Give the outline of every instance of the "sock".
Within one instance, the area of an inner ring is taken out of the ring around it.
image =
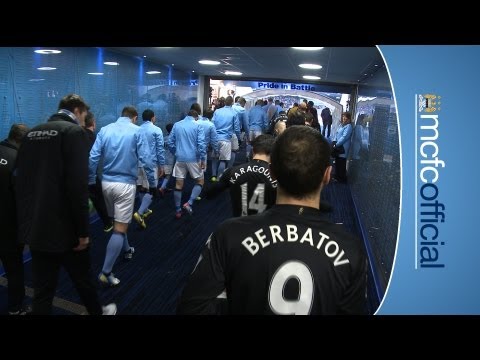
[[[112,270],[113,266],[121,251],[123,246],[125,234],[117,232],[113,232],[107,245],[106,254],[102,271],[105,274],[110,274]]]
[[[232,167],[234,164],[236,157],[236,153],[232,151],[231,154],[231,158],[228,162],[228,167]]]
[[[213,158],[212,161],[212,177],[216,177],[217,175],[218,164],[219,160],[217,158]]]
[[[181,207],[180,206],[182,194],[182,190],[176,189],[174,191],[174,201],[177,213],[179,210],[180,212]]]
[[[199,184],[195,184],[192,190],[190,198],[188,202],[191,206],[195,200],[200,194],[202,190],[203,186]]]
[[[143,215],[148,208],[152,202],[152,195],[146,192],[141,203],[140,207],[138,211],[139,215]]]
[[[128,238],[127,234],[124,234],[123,247],[123,251],[126,252],[130,249],[130,244],[129,246]]]
[[[138,192],[138,195],[140,203],[142,203],[144,197],[146,193],[144,192]]]
[[[226,161],[225,160],[221,160],[219,165],[218,168],[218,177],[220,177],[223,173],[225,169],[226,163]]]
[[[170,175],[166,175],[163,180],[161,187],[161,189],[165,189],[167,186],[169,179],[170,179]]]

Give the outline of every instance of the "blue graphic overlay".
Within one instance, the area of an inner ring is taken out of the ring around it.
[[[480,130],[476,117],[478,100],[480,46],[379,46],[388,67],[396,99],[400,131],[402,176],[399,238],[393,272],[384,300],[377,313],[382,314],[480,314],[480,287],[477,278],[480,273],[480,237],[477,230],[479,222],[476,206],[480,197],[478,161],[476,161]]]

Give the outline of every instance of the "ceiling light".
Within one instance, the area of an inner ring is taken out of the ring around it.
[[[30,79],[27,81],[34,82],[43,81],[46,79],[40,78],[36,78],[34,79]]]
[[[200,60],[198,61],[200,64],[207,65],[219,65],[220,63],[219,61],[209,60]]]
[[[239,76],[243,74],[242,72],[230,71],[225,71],[224,74],[227,75],[232,75]]]
[[[37,70],[46,71],[52,70],[56,70],[56,68],[54,67],[41,67],[37,68]]]
[[[42,50],[36,50],[33,52],[40,54],[58,54],[62,52],[59,50],[44,49]]]
[[[145,56],[144,54],[143,58],[147,58],[146,54]]]
[[[148,75],[153,74],[159,74],[162,72],[158,71],[147,71],[146,74],[150,74]]]
[[[323,49],[323,47],[291,47],[294,49],[301,50],[312,51],[319,50]]]
[[[104,73],[100,72],[90,72],[87,74],[91,75],[100,76],[100,75],[104,75]]]
[[[305,75],[303,77],[304,79],[315,80],[320,80],[321,78],[319,76]]]
[[[106,61],[108,62],[104,62],[105,65],[116,66],[120,65],[119,64],[118,62],[112,62]]]
[[[321,69],[322,67],[321,65],[313,64],[299,64],[299,67],[307,69]]]

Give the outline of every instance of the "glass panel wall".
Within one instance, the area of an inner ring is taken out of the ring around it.
[[[352,144],[348,164],[349,183],[351,188],[352,195],[358,208],[358,212],[373,253],[373,257],[381,285],[385,291],[392,270],[397,240],[400,200],[400,185],[401,177],[399,139],[397,114],[393,95],[390,90],[359,86],[355,115],[352,119],[355,125],[352,140]]]
[[[142,57],[134,57],[97,48],[48,48],[61,52],[44,54],[33,52],[41,48],[23,47],[0,48],[0,106],[1,113],[0,140],[7,136],[11,125],[15,122],[22,122],[32,127],[47,120],[56,110],[61,97],[69,93],[76,93],[82,96],[90,106],[97,119],[97,129],[116,120],[125,105],[135,105],[140,115],[147,107],[152,108],[157,116],[157,125],[164,130],[167,123],[177,121],[185,116],[192,103],[197,101],[198,78],[196,74],[179,71],[171,66],[161,65],[150,62]]]

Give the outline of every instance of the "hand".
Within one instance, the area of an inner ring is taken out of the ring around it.
[[[157,198],[159,196],[159,192],[157,187],[150,187],[149,190],[149,194],[151,194],[153,198]]]
[[[80,237],[79,240],[79,245],[72,249],[75,251],[81,251],[86,249],[90,244],[89,237]]]
[[[161,178],[164,174],[164,168],[162,167],[158,167],[158,172],[157,170],[158,178]]]

